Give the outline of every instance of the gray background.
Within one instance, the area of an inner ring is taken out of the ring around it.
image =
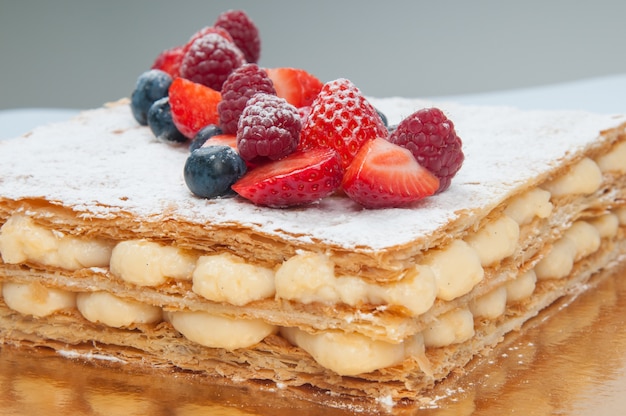
[[[516,2],[500,1],[346,1],[336,0],[282,1],[138,0],[134,1],[40,0],[0,0],[0,109],[31,107],[89,108],[130,94],[137,76],[148,67],[161,50],[185,42],[196,29],[212,24],[220,11],[244,8],[260,29],[262,38],[261,66],[291,66],[305,68],[325,81],[340,77],[349,78],[369,96],[434,96],[472,93],[533,86],[626,72],[626,2],[621,0],[569,1],[528,0]]]

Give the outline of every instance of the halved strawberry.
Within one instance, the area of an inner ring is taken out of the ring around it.
[[[238,152],[237,145],[237,139],[236,135],[232,134],[221,134],[210,137],[201,147],[206,147],[216,145],[225,145],[230,147],[234,150]]]
[[[347,169],[343,178],[342,187],[345,193],[352,199],[366,208],[377,208],[398,207],[421,199],[434,194],[439,186],[439,179],[420,165],[413,156],[411,152],[382,138],[376,138],[365,143]]]
[[[317,148],[306,152],[298,151],[294,152],[282,159],[259,166],[245,174],[245,175],[231,187],[236,193],[258,205],[274,207],[285,207],[310,203],[328,196],[339,188],[343,174],[340,156],[331,148]]]
[[[219,124],[219,117],[217,109],[218,104],[221,100],[221,93],[203,85],[188,80],[183,78],[176,78],[172,83],[169,89],[169,96],[173,122],[182,134],[191,139],[192,139],[200,129],[210,124]]]
[[[277,96],[283,98],[296,107],[301,107],[310,106],[321,90],[323,83],[313,75],[302,69],[286,67],[264,69],[273,83]]]
[[[180,67],[184,54],[184,46],[178,46],[163,51],[159,54],[153,63],[150,69],[158,69],[163,71],[169,74],[173,78],[179,77],[180,71]]]

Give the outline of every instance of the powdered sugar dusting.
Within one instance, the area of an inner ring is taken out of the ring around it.
[[[182,173],[188,151],[186,147],[173,147],[156,140],[147,127],[139,126],[132,117],[128,105],[123,103],[109,108],[85,112],[70,122],[52,125],[37,129],[24,137],[0,142],[0,196],[7,199],[40,198],[72,207],[80,216],[110,218],[119,212],[129,212],[144,221],[185,218],[188,222],[242,225],[254,230],[288,240],[308,243],[318,241],[350,249],[379,250],[409,243],[444,226],[467,210],[483,206],[495,206],[535,176],[545,175],[567,155],[580,151],[594,142],[600,131],[626,121],[625,117],[596,115],[579,112],[524,112],[510,108],[465,107],[453,104],[437,103],[454,123],[463,143],[466,161],[447,191],[408,208],[365,210],[344,197],[331,197],[309,206],[290,209],[274,209],[258,207],[239,198],[205,200],[193,196],[186,187]],[[374,106],[385,113],[392,124],[420,108],[434,105],[425,101],[397,98],[370,99]]]

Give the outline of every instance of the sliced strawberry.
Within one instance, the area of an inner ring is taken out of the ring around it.
[[[340,157],[334,150],[327,148],[318,148],[305,152],[297,151],[282,159],[259,166],[247,173],[232,186],[233,190],[243,197],[259,205],[274,207],[285,207],[310,203],[329,195],[339,188],[343,174]]]
[[[238,151],[237,146],[237,139],[236,135],[232,134],[219,134],[212,137],[205,142],[201,147],[206,147],[216,145],[225,145],[234,149],[232,150]]]
[[[319,93],[323,85],[321,81],[313,75],[302,69],[291,68],[287,67],[275,68],[266,69],[266,72],[272,81],[275,89],[278,96],[287,100],[288,102],[296,107],[301,107],[310,106]]]
[[[398,207],[421,199],[434,194],[439,186],[439,179],[420,165],[408,150],[381,138],[377,138],[364,144],[346,171],[342,183],[343,190],[349,197],[366,208],[377,208]]]
[[[192,139],[200,129],[210,124],[219,124],[219,117],[217,109],[218,104],[221,100],[221,93],[203,85],[188,80],[183,78],[176,78],[172,83],[169,89],[169,96],[173,122],[182,134],[188,138]]]
[[[184,46],[178,46],[163,51],[159,54],[153,63],[150,69],[159,69],[169,74],[173,78],[179,77],[180,71],[180,67],[184,54]]]

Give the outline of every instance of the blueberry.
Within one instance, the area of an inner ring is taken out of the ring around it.
[[[148,112],[147,117],[148,124],[155,137],[160,140],[170,144],[177,144],[186,142],[187,138],[177,129],[173,121],[171,111],[169,100],[169,97],[163,97],[153,103]]]
[[[191,152],[184,166],[184,178],[187,185],[191,192],[200,197],[209,198],[232,195],[231,185],[235,183],[246,171],[246,164],[236,151],[229,146],[221,145],[202,147]]]
[[[376,111],[380,117],[383,122],[384,126],[387,127],[388,127],[388,120],[385,114],[381,111],[377,109],[376,110]]]
[[[204,127],[197,132],[192,141],[190,145],[190,151],[192,152],[203,145],[207,140],[214,136],[223,134],[223,130],[219,126],[214,124],[211,124]]]
[[[143,73],[138,77],[135,88],[131,95],[131,106],[132,114],[139,124],[143,125],[147,125],[147,114],[149,109],[154,102],[168,95],[168,91],[169,87],[172,82],[172,77],[164,71],[153,69]]]

